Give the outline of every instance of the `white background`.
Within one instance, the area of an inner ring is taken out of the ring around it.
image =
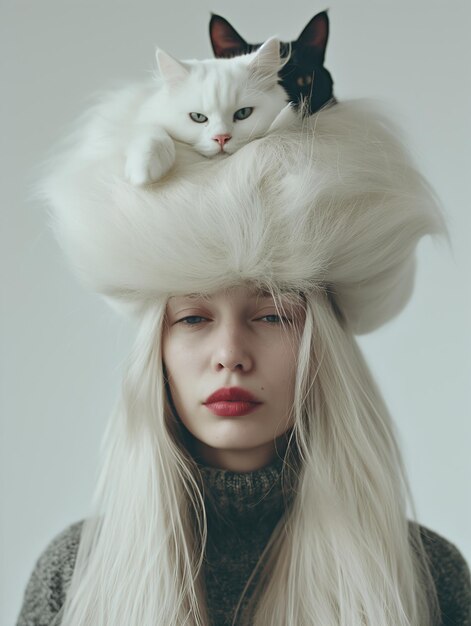
[[[134,331],[128,322],[118,319],[99,298],[84,291],[70,272],[49,230],[45,209],[31,198],[38,165],[84,107],[95,90],[148,76],[153,67],[156,44],[179,58],[203,58],[212,56],[207,32],[210,10],[222,14],[252,43],[276,34],[286,40],[295,39],[312,16],[327,5],[310,0],[230,1],[120,1],[2,0],[0,21],[2,193],[1,454],[1,625],[15,623],[23,592],[34,562],[51,538],[68,524],[87,515],[96,472],[100,439],[109,413],[118,394],[123,362],[128,354]],[[470,461],[471,312],[469,275],[471,238],[470,176],[470,2],[329,0],[331,31],[326,63],[334,76],[337,98],[370,97],[381,99],[404,130],[410,147],[423,172],[432,181],[443,202],[453,240],[453,252],[426,239],[418,246],[419,268],[414,297],[400,317],[360,342],[396,421],[420,521],[454,542],[471,562]]]

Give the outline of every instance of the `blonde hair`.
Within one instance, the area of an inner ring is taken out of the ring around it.
[[[351,331],[338,318],[325,292],[306,294],[306,319],[299,353],[297,382],[293,409],[296,419],[285,461],[286,471],[297,471],[296,495],[260,558],[260,579],[252,597],[242,610],[243,623],[258,626],[314,625],[331,626],[427,626],[433,622],[434,590],[418,536],[406,520],[407,485],[390,418]],[[197,466],[180,442],[177,426],[166,398],[160,342],[165,308],[164,304],[146,311],[125,378],[121,401],[110,422],[105,438],[105,459],[95,498],[96,513],[84,523],[76,565],[64,609],[64,626],[118,625],[161,626],[173,625],[206,626],[209,622],[205,602],[202,564],[206,539],[206,517]]]
[[[222,287],[248,282],[271,292],[278,302],[286,290],[304,294],[306,317],[300,346],[293,412],[295,419],[282,474],[288,485],[294,473],[294,497],[259,560],[257,585],[252,597],[241,598],[238,613],[243,623],[258,626],[427,626],[436,618],[436,597],[417,527],[407,523],[406,502],[411,500],[390,417],[353,335],[375,329],[398,313],[409,299],[413,286],[416,242],[425,234],[447,233],[434,194],[412,164],[386,119],[360,103],[343,103],[250,144],[222,163],[178,163],[173,177],[152,189],[133,189],[117,175],[115,155],[73,149],[44,188],[53,212],[54,228],[63,247],[87,284],[120,306],[124,304],[140,317],[139,331],[123,383],[121,398],[109,422],[104,442],[104,459],[95,495],[93,515],[84,523],[75,569],[63,611],[63,626],[207,626],[209,618],[205,600],[203,560],[207,536],[206,515],[198,467],[182,442],[179,424],[168,404],[160,345],[167,299],[173,293],[210,293]]]

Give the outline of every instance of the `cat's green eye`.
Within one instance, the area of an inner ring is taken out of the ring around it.
[[[190,112],[189,115],[192,120],[197,123],[203,123],[207,121],[208,121],[208,117],[200,113],[194,112]]]
[[[243,107],[235,112],[233,117],[234,121],[240,121],[245,119],[249,117],[252,113],[254,109],[253,107]]]

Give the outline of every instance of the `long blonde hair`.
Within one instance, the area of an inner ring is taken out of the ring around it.
[[[424,626],[433,623],[429,608],[434,606],[433,589],[418,535],[409,527],[406,517],[407,485],[390,418],[354,338],[324,291],[306,294],[306,319],[300,348],[294,407],[295,423],[285,460],[286,466],[298,459],[296,494],[289,509],[276,528],[259,562],[260,579],[253,595],[241,612],[242,623],[258,626],[390,626]],[[125,378],[121,401],[110,421],[104,447],[106,454],[96,494],[94,515],[85,521],[75,569],[64,609],[64,626],[116,625],[163,626],[173,625],[204,626],[210,623],[205,603],[203,560],[206,537],[206,518],[197,467],[178,437],[179,428],[167,403],[161,355],[161,339],[165,303],[146,311]]]

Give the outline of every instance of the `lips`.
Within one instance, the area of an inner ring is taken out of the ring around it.
[[[235,417],[245,415],[256,410],[262,403],[255,398],[250,392],[241,388],[233,387],[231,388],[223,388],[210,395],[204,404],[213,414],[223,417]]]
[[[209,396],[206,400],[204,404],[209,404],[217,402],[246,402],[259,404],[260,403],[254,395],[247,390],[237,387],[232,387],[230,388],[221,388]]]

